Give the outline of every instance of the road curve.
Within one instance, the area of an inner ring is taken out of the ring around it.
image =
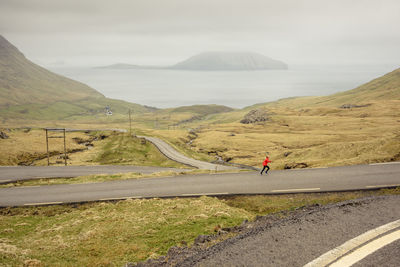
[[[271,171],[267,176],[254,172],[190,175],[161,178],[136,179],[85,184],[57,185],[30,187],[0,188],[0,207],[15,206],[68,203],[116,199],[164,197],[182,197],[206,195],[265,194],[274,194],[308,192],[321,192],[355,190],[360,190],[400,186],[400,162],[389,164],[344,166],[321,169],[308,169]]]
[[[140,136],[136,136],[139,138],[143,138],[154,144],[160,151],[162,153],[167,157],[172,160],[194,167],[201,169],[214,170],[222,170],[235,169],[235,167],[231,167],[217,164],[214,164],[198,160],[193,159],[185,156],[178,152],[168,144],[160,139],[155,137]]]
[[[28,180],[44,178],[65,178],[72,177],[95,174],[113,174],[131,172],[138,172],[146,174],[163,171],[186,171],[185,169],[169,168],[145,166],[138,166],[106,165],[94,165],[92,166],[0,166],[0,184],[15,182],[15,181]]]
[[[352,200],[330,205],[309,207],[297,211],[284,218],[272,215],[259,218],[255,221],[243,224],[239,228],[238,234],[219,243],[210,245],[206,243],[202,246],[194,246],[190,248],[182,248],[180,254],[178,248],[170,250],[166,257],[160,259],[156,262],[138,263],[139,267],[156,266],[267,266],[275,267],[296,266],[310,267],[315,266],[399,266],[400,255],[399,251],[400,245],[399,227],[400,212],[400,195],[392,195]]]

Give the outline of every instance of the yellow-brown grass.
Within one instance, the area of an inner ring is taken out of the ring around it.
[[[8,139],[0,139],[0,165],[15,165],[23,163],[29,164],[38,159],[46,157],[46,142],[45,131],[42,129],[33,129],[29,130],[25,129],[12,129],[11,131],[3,130],[9,137]],[[85,145],[76,143],[73,138],[78,138],[82,140],[87,140],[90,138],[86,134],[79,132],[73,132],[71,133],[67,133],[66,138],[66,143],[67,151],[69,152],[76,149],[85,149]],[[57,156],[53,157],[52,162],[60,161],[58,163],[63,163],[62,159],[58,159],[64,150],[64,142],[62,138],[49,138],[49,152],[52,154],[58,154]],[[51,133],[51,136],[60,136],[60,133]]]
[[[178,133],[170,131],[157,131],[158,135],[168,139],[173,139],[194,152],[212,154],[214,152],[226,159],[230,159],[234,162],[256,166],[260,165],[266,153],[270,154],[273,169],[282,169],[286,165],[292,165],[296,163],[305,163],[311,167],[346,165],[400,160],[400,100],[376,101],[367,107],[350,109],[332,108],[323,108],[293,109],[278,107],[268,109],[272,114],[267,122],[258,124],[224,123],[208,124],[197,131],[197,136],[191,145],[183,145],[189,141],[189,132],[182,130]],[[228,118],[231,114],[225,114]],[[220,114],[219,119],[224,115]]]

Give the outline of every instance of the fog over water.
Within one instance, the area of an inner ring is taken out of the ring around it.
[[[286,70],[233,71],[193,71],[171,70],[148,70],[128,69],[124,70],[85,68],[70,68],[62,67],[52,68],[53,71],[85,83],[99,91],[108,97],[161,108],[173,107],[197,104],[220,104],[240,108],[258,103],[272,101],[282,98],[297,96],[320,96],[351,89],[393,70],[396,65],[350,66],[293,66]]]
[[[233,0],[112,0],[67,0],[0,0],[0,33],[19,48],[31,60],[45,66],[55,64],[95,66],[113,64],[119,62],[143,65],[170,65],[203,51],[245,51],[256,52],[284,62],[291,66],[295,64],[394,64],[400,62],[399,0]]]
[[[309,95],[324,95],[353,88],[398,67],[400,62],[400,0],[217,0],[84,0],[0,0],[0,33],[23,52],[27,58],[38,64],[88,84],[109,97],[160,107],[167,107],[203,103],[214,103],[240,107],[290,96]],[[222,72],[189,72],[166,70],[103,70],[87,68],[118,63],[165,66],[172,65],[204,51],[256,52],[286,63],[290,69],[286,71]]]

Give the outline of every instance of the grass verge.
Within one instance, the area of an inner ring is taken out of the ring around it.
[[[371,196],[400,194],[400,187],[393,189],[386,189],[367,191],[340,192],[326,193],[293,194],[283,195],[268,195],[246,196],[242,196],[224,197],[223,200],[227,205],[245,210],[255,215],[265,215],[278,212],[294,210],[300,207],[313,205],[317,204],[322,205],[341,202],[347,200]]]
[[[178,168],[188,168],[187,166],[168,159],[151,143],[141,139],[129,136],[127,133],[122,133],[106,131],[93,131],[89,133],[81,132],[66,132],[67,161],[68,165],[127,165],[154,166]],[[7,134],[8,138],[4,139],[0,139],[0,165],[47,165],[46,140],[44,129],[35,129],[27,128],[25,129],[8,129],[3,131]],[[51,165],[64,164],[64,148],[62,139],[49,139],[49,145],[50,161]],[[60,135],[59,133],[49,133],[49,136]]]
[[[46,178],[30,180],[23,180],[12,183],[9,183],[0,185],[0,188],[6,188],[22,186],[32,186],[64,184],[75,184],[92,183],[96,183],[119,180],[135,179],[150,178],[159,178],[175,176],[215,173],[214,171],[197,169],[193,170],[187,169],[188,170],[176,171],[164,171],[147,174],[140,173],[136,172],[132,172],[116,174],[100,174],[81,176],[69,178]],[[218,173],[234,173],[248,170],[224,170],[222,171],[218,171]]]
[[[142,199],[97,203],[90,203],[79,205],[59,205],[40,207],[5,208],[0,210],[0,260],[4,266],[18,266],[32,264],[39,266],[121,266],[128,262],[135,262],[165,254],[171,246],[186,244],[191,245],[196,237],[201,234],[211,234],[221,228],[234,226],[239,224],[244,220],[252,220],[258,215],[264,215],[281,211],[297,209],[305,205],[334,203],[345,200],[374,195],[393,194],[400,194],[400,188],[372,191],[318,194],[305,194],[270,196],[243,196],[220,199],[208,197],[173,199]]]

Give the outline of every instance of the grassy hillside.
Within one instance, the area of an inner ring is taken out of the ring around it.
[[[182,112],[193,113],[197,115],[207,115],[232,111],[235,110],[231,108],[226,106],[212,104],[214,105],[200,105],[184,106],[167,110],[171,113],[178,113]]]
[[[60,101],[72,101],[87,98],[104,98],[104,96],[95,90],[83,84],[53,73],[29,61],[17,48],[7,41],[4,37],[0,36],[0,103],[1,107],[15,105],[30,104],[34,103],[39,104],[45,104]]]
[[[282,99],[277,101],[266,103],[261,103],[244,109],[249,109],[261,107],[299,108],[308,107],[339,107],[345,104],[354,104],[358,105],[367,104],[371,102],[382,101],[400,100],[400,68],[393,71],[364,84],[354,89],[326,96],[316,97],[297,97]]]
[[[105,107],[110,106],[114,115],[119,114],[126,114],[129,108],[137,113],[147,112],[152,110],[143,106],[122,101],[107,98],[95,90],[84,84],[53,73],[35,64],[27,59],[19,50],[0,35],[0,116],[4,119],[13,119],[22,118],[27,119],[56,120],[80,117],[90,117],[96,114],[100,114],[105,116]]]
[[[111,122],[115,122],[119,120],[127,120],[128,111],[130,108],[132,112],[137,113],[149,112],[151,110],[143,106],[123,101],[106,98],[86,98],[73,101],[59,101],[46,104],[30,104],[10,106],[7,108],[0,109],[0,118],[3,118],[4,124],[8,120],[22,119],[27,120],[34,120],[38,119],[43,120],[65,120],[63,119],[73,120],[90,121],[99,123],[107,121]],[[113,116],[107,116],[105,113],[105,109],[106,105],[110,107],[113,113]]]
[[[186,166],[170,160],[165,157],[155,146],[148,142],[144,142],[137,138],[132,138],[126,133],[120,133],[108,131],[102,132],[92,132],[88,133],[80,132],[67,132],[66,137],[66,148],[68,155],[68,165],[131,165],[172,167],[181,168]],[[44,129],[0,129],[9,137],[5,139],[0,139],[0,165],[33,165],[38,166],[47,164],[46,144],[45,133]],[[64,164],[63,157],[63,139],[49,139],[49,145],[50,161],[51,165]],[[57,133],[49,133],[49,136],[60,135]]]
[[[222,113],[212,114],[201,120],[188,121],[183,128],[171,130],[159,129],[151,133],[169,140],[172,143],[189,151],[194,154],[202,154],[213,157],[218,156],[228,161],[255,166],[259,166],[267,151],[273,159],[272,169],[312,167],[347,165],[400,160],[400,68],[352,90],[324,97],[307,97],[283,99],[279,101],[254,105],[243,109]],[[246,124],[240,123],[243,118],[254,110],[264,111],[267,117],[265,121]],[[351,104],[350,108],[342,108],[343,104]]]
[[[400,68],[399,68],[381,77],[375,79],[352,90],[347,91],[339,93],[326,97],[322,97],[321,100],[317,100],[315,104],[320,105],[337,105],[349,103],[354,104],[361,104],[366,103],[370,101],[391,100],[400,100]]]

